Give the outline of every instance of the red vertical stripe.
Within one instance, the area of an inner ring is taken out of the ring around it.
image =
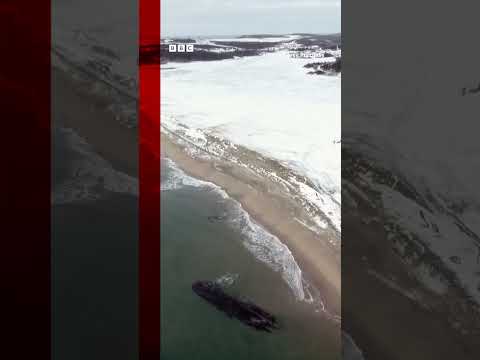
[[[1,0],[0,5],[0,102],[2,124],[0,185],[3,193],[0,203],[2,242],[0,269],[2,296],[2,336],[0,356],[5,359],[50,359],[50,216],[50,10],[50,0]]]
[[[140,209],[139,288],[139,336],[140,360],[159,359],[160,353],[160,190],[160,65],[158,61],[142,62],[143,49],[153,49],[154,53],[160,43],[160,0],[140,0],[140,71],[139,75],[140,83],[139,89],[140,93],[139,100],[140,115],[139,119],[140,169]]]

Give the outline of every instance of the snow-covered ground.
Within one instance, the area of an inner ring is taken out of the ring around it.
[[[307,70],[303,66],[313,60],[292,58],[286,49],[275,52],[256,56],[219,61],[180,63],[168,64],[169,69],[162,70],[161,93],[162,125],[173,131],[183,126],[188,127],[188,135],[199,143],[205,140],[203,134],[211,134],[222,137],[277,160],[312,181],[316,188],[325,190],[329,195],[324,200],[318,192],[307,189],[305,195],[318,203],[337,229],[340,230],[340,174],[341,157],[339,140],[341,136],[341,76],[317,76],[307,75]]]

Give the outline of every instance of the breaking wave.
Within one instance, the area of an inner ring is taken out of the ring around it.
[[[162,179],[161,184],[161,191],[170,191],[180,189],[184,187],[215,187],[215,185],[201,180],[196,179],[185,174],[171,159],[166,158],[161,160],[168,169],[168,174]]]
[[[280,273],[283,279],[289,287],[297,300],[312,302],[310,292],[308,289],[310,287],[304,279],[300,268],[288,247],[284,244],[275,236],[271,234],[265,229],[261,225],[257,224],[243,208],[239,202],[229,197],[225,191],[216,185],[212,183],[196,179],[187,175],[170,159],[161,159],[168,168],[168,174],[162,179],[161,188],[162,191],[170,191],[180,189],[186,187],[204,187],[214,191],[223,199],[227,201],[229,206],[228,217],[228,223],[236,230],[243,234],[244,241],[243,244],[254,256],[275,271]]]
[[[281,273],[283,279],[289,286],[298,300],[306,300],[303,284],[302,272],[289,249],[275,236],[271,234],[261,226],[251,219],[250,215],[243,209],[239,203],[235,201],[236,205],[232,211],[232,223],[235,229],[239,230],[245,237],[244,246],[258,259],[266,264],[275,271]]]

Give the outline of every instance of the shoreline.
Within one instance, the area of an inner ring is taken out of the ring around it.
[[[290,197],[285,195],[279,186],[268,179],[260,177],[240,166],[217,158],[204,159],[189,155],[186,148],[170,139],[163,131],[161,137],[161,153],[166,157],[174,161],[177,166],[188,175],[212,183],[221,188],[233,199],[239,202],[244,209],[252,218],[289,248],[305,276],[320,292],[328,312],[335,316],[340,316],[341,308],[341,301],[340,256],[329,245],[327,241],[323,241],[318,234],[313,232],[297,221],[291,214],[301,206]]]

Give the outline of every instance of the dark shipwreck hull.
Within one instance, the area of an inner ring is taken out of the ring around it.
[[[229,317],[237,319],[243,323],[257,330],[269,332],[273,329],[278,329],[278,324],[276,318],[272,315],[251,302],[237,299],[226,293],[221,286],[211,281],[197,281],[192,284],[192,289],[197,295],[201,297],[221,311],[227,314]]]

